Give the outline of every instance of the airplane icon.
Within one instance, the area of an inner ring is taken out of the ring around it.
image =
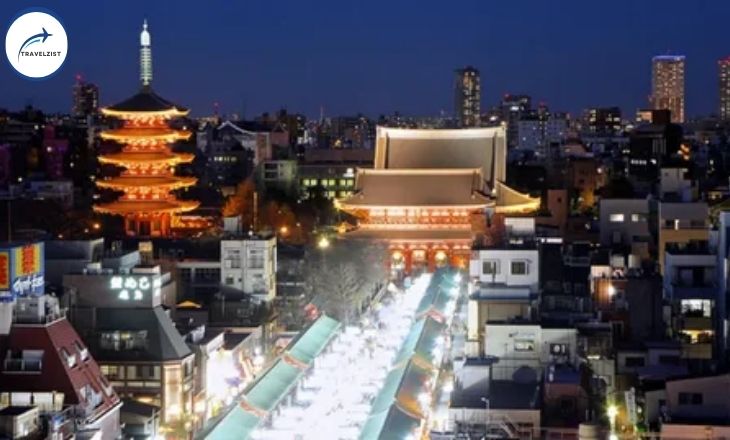
[[[33,44],[38,42],[42,43],[46,41],[48,37],[54,35],[48,33],[46,29],[42,26],[42,33],[37,34],[30,37],[24,42],[20,49],[18,53],[18,60],[23,49],[24,49]]]

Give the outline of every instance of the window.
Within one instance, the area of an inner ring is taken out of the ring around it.
[[[137,379],[137,367],[133,365],[129,366],[127,366],[126,373],[127,379]]]
[[[74,341],[74,345],[79,354],[81,361],[86,361],[89,357],[89,353],[87,348],[82,345],[79,341]]]
[[[680,360],[679,356],[675,355],[660,355],[658,359],[660,364],[665,365],[678,365],[680,364]]]
[[[700,393],[680,392],[678,396],[680,405],[703,405],[703,395]]]
[[[77,359],[75,354],[71,354],[69,351],[64,348],[61,349],[61,354],[64,360],[69,368],[73,368],[76,364],[77,363]]]
[[[617,214],[611,214],[609,217],[609,221],[612,223],[619,223],[624,222],[624,214],[619,214],[621,213]]]
[[[485,260],[487,261],[483,261],[483,274],[486,275],[495,275],[499,274],[499,265],[497,260]]]
[[[248,254],[248,269],[264,269],[264,249],[249,249]]]
[[[529,352],[534,351],[534,341],[530,340],[515,340],[514,345],[514,351],[517,352]]]
[[[681,302],[681,312],[684,317],[703,317],[708,318],[712,316],[712,309],[713,305],[711,300],[693,299],[682,299]]]
[[[528,273],[527,268],[527,262],[525,261],[512,261],[511,264],[511,274],[514,275],[525,275]]]
[[[645,222],[647,218],[646,215],[646,214],[639,213],[635,213],[631,215],[631,221],[634,222]]]
[[[143,330],[141,331],[118,331],[101,333],[100,347],[104,350],[120,351],[127,350],[141,350],[146,348],[147,344],[147,331]]]
[[[113,380],[122,379],[125,377],[124,372],[125,372],[124,367],[113,365],[102,365],[100,368],[104,376]]]
[[[625,366],[628,367],[642,367],[645,365],[645,361],[643,357],[634,356],[630,356],[625,358]]]

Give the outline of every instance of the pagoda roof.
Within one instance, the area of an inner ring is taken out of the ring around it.
[[[160,151],[158,152],[118,152],[97,157],[101,163],[122,164],[146,164],[169,163],[173,164],[184,163],[189,163],[194,159],[194,155],[189,153],[173,153]]]
[[[177,105],[163,98],[157,94],[148,86],[141,88],[140,92],[125,100],[104,109],[103,112],[109,114],[120,113],[152,112],[154,113],[172,111],[182,114],[187,114],[188,109]]]
[[[164,200],[145,201],[141,200],[121,200],[101,205],[95,205],[94,210],[103,214],[121,215],[134,214],[163,214],[167,213],[171,214],[176,213],[192,211],[198,207],[200,203],[196,201]]]
[[[345,209],[372,208],[385,208],[432,207],[445,208],[449,207],[460,208],[478,208],[487,206],[491,201],[489,197],[481,191],[484,185],[481,173],[477,167],[468,169],[359,169],[356,179],[355,194],[338,202]]]
[[[171,142],[188,139],[192,133],[188,131],[176,130],[166,127],[123,127],[118,129],[105,130],[100,135],[102,139],[123,141],[124,140],[164,140]]]
[[[182,188],[188,186],[194,185],[197,180],[195,177],[161,176],[132,176],[126,175],[97,181],[97,186],[101,188],[144,188],[163,187],[166,189]]]

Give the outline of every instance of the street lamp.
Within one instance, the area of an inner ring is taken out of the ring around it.
[[[610,404],[607,408],[607,415],[609,419],[610,429],[611,434],[615,433],[615,422],[618,415],[619,410],[616,404]]]
[[[328,238],[324,236],[322,236],[318,241],[317,245],[319,249],[326,249],[330,246],[330,242]]]

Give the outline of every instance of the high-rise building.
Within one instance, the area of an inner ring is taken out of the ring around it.
[[[671,121],[674,123],[683,123],[685,120],[685,57],[680,55],[667,55],[663,56],[655,56],[652,60],[652,93],[650,97],[650,105],[652,109],[659,110],[668,109],[671,113]]]
[[[522,119],[524,115],[530,113],[532,109],[531,104],[531,97],[523,94],[519,95],[513,95],[508,93],[503,96],[499,106],[499,110],[501,121],[507,123],[507,140],[509,148],[515,148],[519,143],[519,132],[518,121]]]
[[[730,57],[726,57],[718,61],[719,75],[719,119],[726,120],[730,119]]]
[[[583,130],[587,133],[602,135],[614,135],[622,130],[622,114],[619,107],[599,107],[597,108],[589,108],[584,112],[583,121]]]
[[[72,112],[75,117],[87,117],[96,114],[98,110],[99,94],[99,89],[95,84],[85,82],[81,76],[77,75],[73,90],[73,105]]]
[[[468,127],[479,125],[480,117],[481,92],[480,87],[480,74],[478,70],[470,66],[456,70],[455,85],[455,113],[461,126]]]

